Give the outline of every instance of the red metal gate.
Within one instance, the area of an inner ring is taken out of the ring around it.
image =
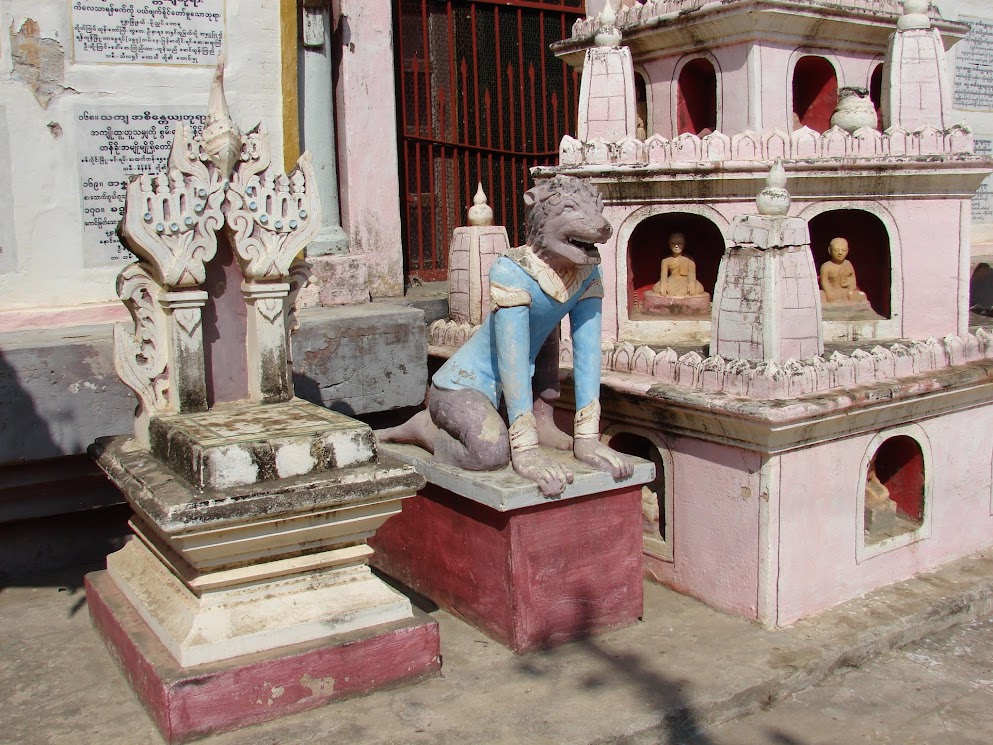
[[[579,89],[579,75],[548,52],[549,44],[568,37],[575,19],[584,13],[584,0],[396,0],[396,45],[400,131],[401,204],[407,274],[428,281],[447,278],[447,250],[452,230],[463,224],[478,182],[482,182],[498,225],[506,225],[512,245],[520,245],[524,237],[522,193],[529,187],[529,167],[556,163],[558,143],[564,134],[574,133]]]

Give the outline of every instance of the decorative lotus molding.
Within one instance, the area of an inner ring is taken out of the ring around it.
[[[993,359],[993,335],[980,328],[975,335],[955,336],[874,347],[867,351],[859,348],[848,355],[837,351],[826,358],[790,359],[780,362],[753,363],[742,359],[725,359],[719,356],[705,357],[694,351],[680,355],[671,348],[657,350],[624,342],[604,344],[602,350],[602,369],[609,373],[621,373],[685,388],[762,399],[783,399],[829,391],[840,388],[865,385],[939,370],[983,359]],[[571,368],[571,351],[563,344],[560,365]]]
[[[626,342],[606,343],[602,345],[602,369],[606,374],[619,373],[642,380],[649,384],[663,383],[683,388],[769,400],[792,398],[932,372],[982,359],[993,359],[993,334],[980,328],[975,335],[947,336],[939,340],[934,338],[903,344],[878,345],[867,351],[858,349],[849,354],[834,352],[830,356],[755,363],[742,359],[727,359],[717,355],[705,357],[695,350],[681,355],[671,348],[656,349]],[[446,352],[463,345],[479,326],[442,318],[429,326],[429,344],[437,352]],[[559,361],[562,368],[572,368],[571,344],[561,344]]]
[[[599,138],[584,142],[567,135],[560,141],[559,160],[560,166],[644,166],[731,161],[812,160],[823,159],[856,158],[884,159],[939,155],[973,155],[975,150],[972,130],[966,124],[959,124],[943,131],[929,125],[911,133],[900,127],[892,127],[883,132],[866,127],[850,133],[836,126],[820,134],[806,126],[790,133],[777,129],[760,133],[746,131],[730,137],[718,131],[702,137],[687,132],[671,140],[655,134],[643,141],[627,137],[615,141],[609,141]]]

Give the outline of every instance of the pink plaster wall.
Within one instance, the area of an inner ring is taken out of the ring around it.
[[[673,563],[655,563],[657,579],[678,590],[697,597],[718,609],[756,619],[759,569],[759,479],[760,457],[752,452],[687,438],[672,438],[673,501],[672,506]]]
[[[723,76],[719,83],[719,94],[718,103],[721,109],[718,119],[721,130],[727,134],[731,134],[755,128],[750,124],[750,108],[747,68],[748,44],[737,44],[732,46],[722,47],[712,51],[719,64],[719,75]]]
[[[973,436],[993,428],[993,406],[988,406],[920,422],[931,448],[930,492],[927,507],[931,512],[931,537],[858,561],[856,552],[862,526],[857,504],[858,490],[864,488],[864,476],[858,470],[872,438],[871,434],[833,442],[781,456],[779,531],[778,612],[775,622],[785,625],[854,597],[993,545],[993,517],[991,513],[991,446],[987,438]]]
[[[348,233],[350,253],[362,255],[367,261],[370,293],[373,298],[403,295],[403,276],[394,78],[393,70],[392,5],[388,0],[335,0],[335,14],[338,30],[333,42],[341,59],[336,88],[336,104],[340,198],[342,227]]]
[[[626,273],[627,258],[618,256],[618,250],[626,250],[626,246],[620,248],[618,229],[633,209],[626,206],[604,206],[603,214],[613,228],[613,233],[608,242],[601,247],[601,268],[604,290],[602,324],[602,338],[606,341],[617,340],[619,331],[619,306],[624,305],[624,313],[626,317],[626,303],[622,303],[618,297],[618,271],[621,266]]]
[[[651,125],[652,129],[648,131],[649,136],[654,133],[671,140],[675,135],[675,114],[672,102],[675,83],[674,78],[674,72],[678,57],[667,57],[642,63],[635,59],[635,69],[643,72],[650,90],[651,122],[646,122],[646,126]]]
[[[789,45],[764,44],[759,50],[761,75],[761,108],[762,114],[761,129],[779,128],[787,132],[792,131],[792,69],[797,59],[806,55],[823,57],[829,60],[835,69],[838,87],[851,86],[868,86],[871,71],[879,60],[878,54]]]
[[[959,282],[960,222],[960,203],[956,200],[936,198],[881,202],[892,215],[898,230],[898,243],[891,238],[891,262],[895,270],[898,262],[902,274],[903,292],[901,313],[903,337],[916,338],[938,337],[959,333],[959,293],[962,286]]]
[[[70,327],[101,324],[115,322],[130,322],[130,316],[126,307],[119,300],[109,303],[97,303],[85,305],[53,308],[36,308],[14,309],[0,311],[0,333],[15,331]]]

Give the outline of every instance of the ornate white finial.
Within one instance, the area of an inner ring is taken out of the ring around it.
[[[206,153],[222,174],[225,181],[230,178],[234,165],[240,156],[243,140],[240,130],[231,117],[223,86],[224,68],[225,59],[222,53],[218,60],[208,102],[208,111],[205,126],[201,137]]]
[[[616,13],[613,6],[614,0],[606,0],[604,7],[598,17],[598,29],[594,37],[595,45],[601,47],[616,46],[620,45],[622,38],[621,32],[616,28]]]
[[[790,194],[786,189],[787,176],[781,160],[777,158],[767,177],[766,186],[759,194],[756,200],[759,214],[765,216],[785,216],[788,212],[791,202]]]
[[[492,208],[488,205],[486,196],[483,190],[481,182],[479,181],[477,191],[473,199],[473,205],[468,211],[468,220],[470,225],[478,227],[493,225],[494,215]]]
[[[927,29],[931,27],[931,22],[927,12],[929,8],[929,0],[903,0],[903,13],[898,20],[897,25],[898,30],[923,29]]]

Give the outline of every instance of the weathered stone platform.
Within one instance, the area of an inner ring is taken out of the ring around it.
[[[642,615],[643,603],[641,546],[640,485],[654,478],[654,465],[640,461],[633,476],[621,483],[576,461],[568,453],[553,454],[574,470],[575,480],[558,499],[543,497],[535,484],[515,474],[510,467],[496,472],[472,472],[431,462],[426,452],[412,446],[388,445],[383,450],[414,465],[431,482],[414,498],[405,502],[401,513],[389,519],[369,542],[375,552],[369,563],[459,616],[518,653],[544,648],[635,622]]]
[[[122,490],[137,514],[131,522],[137,539],[107,558],[108,571],[122,592],[181,665],[195,665],[322,638],[367,626],[410,618],[410,602],[371,575],[366,563],[371,550],[363,543],[384,520],[400,511],[400,500],[412,496],[424,481],[411,468],[388,458],[318,473],[204,492],[176,476],[173,470],[130,440],[115,438],[98,442],[93,451],[98,463]],[[369,434],[368,427],[308,404],[302,406],[338,418]],[[301,418],[303,437],[309,437],[310,419]]]

